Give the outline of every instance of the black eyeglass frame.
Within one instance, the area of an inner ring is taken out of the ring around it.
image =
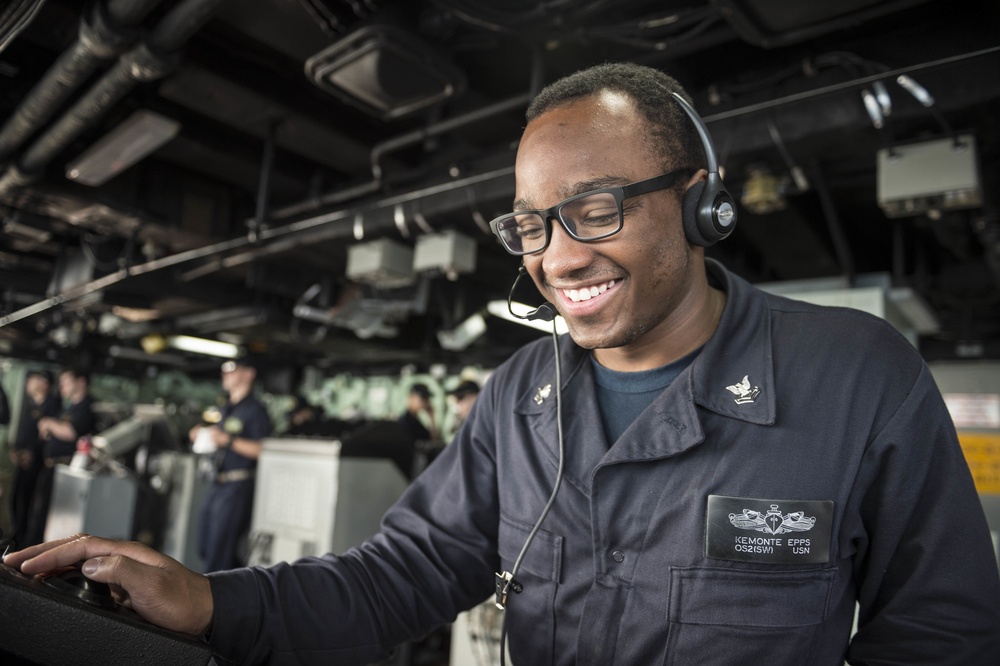
[[[543,252],[549,245],[552,233],[551,219],[555,218],[571,238],[580,242],[592,242],[605,239],[618,233],[624,226],[623,202],[627,199],[672,187],[684,177],[694,173],[693,169],[685,167],[647,179],[617,187],[596,189],[572,196],[547,209],[531,210],[521,210],[505,214],[493,219],[489,224],[492,231],[507,252],[515,256],[524,256]],[[561,214],[564,207],[577,200],[598,194],[611,194],[616,202],[618,214],[618,225],[612,230],[596,236],[581,237],[571,230]],[[545,241],[540,248],[529,251],[515,251],[506,243],[497,225],[503,220],[526,214],[536,214],[542,219]]]

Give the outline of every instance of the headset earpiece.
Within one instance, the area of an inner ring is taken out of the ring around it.
[[[698,221],[698,208],[701,195],[705,188],[705,181],[699,181],[692,185],[684,194],[682,201],[682,218],[685,235],[689,243],[703,247],[712,243],[704,237],[699,228]]]
[[[708,169],[707,180],[692,185],[685,194],[682,203],[683,225],[687,239],[691,244],[706,247],[727,237],[735,227],[737,216],[735,201],[723,184],[711,139],[703,121],[685,99],[677,93],[671,93],[694,124],[703,145]]]
[[[735,203],[721,181],[719,174],[709,174],[707,181],[700,181],[691,186],[684,195],[682,202],[682,217],[685,234],[689,243],[703,247],[707,247],[727,237],[732,231],[735,224]]]

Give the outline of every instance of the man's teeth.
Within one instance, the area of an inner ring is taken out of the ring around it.
[[[563,290],[565,295],[573,302],[579,302],[588,300],[601,294],[614,285],[616,281],[612,280],[604,283],[586,288],[578,289],[569,289]]]

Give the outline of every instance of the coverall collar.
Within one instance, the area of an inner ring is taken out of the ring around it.
[[[647,409],[623,434],[612,448],[605,439],[597,406],[593,403],[594,381],[588,350],[578,347],[566,334],[559,339],[562,379],[563,424],[565,448],[577,447],[566,455],[565,479],[589,495],[592,474],[597,466],[619,462],[657,459],[677,454],[704,441],[704,432],[696,406],[751,424],[772,425],[775,421],[771,316],[764,295],[711,259],[705,259],[710,279],[727,294],[727,302],[717,329],[694,361]],[[553,466],[558,465],[558,439],[554,359],[537,367],[533,388],[519,399],[516,412],[535,419],[530,424]]]

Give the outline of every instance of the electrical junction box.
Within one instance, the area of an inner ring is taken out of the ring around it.
[[[447,275],[450,279],[456,279],[458,274],[469,273],[475,270],[476,264],[476,244],[473,238],[454,231],[448,231],[440,233],[430,234],[419,237],[416,244],[413,261],[413,270],[417,272],[439,271]]]
[[[346,273],[347,277],[357,282],[371,284],[380,288],[397,288],[412,284],[416,280],[413,268],[413,250],[408,246],[387,238],[382,238],[367,243],[352,245],[348,250]]]
[[[912,216],[946,210],[973,208],[982,205],[982,192],[978,169],[976,144],[972,135],[965,135],[893,147],[879,150],[877,156],[877,197],[879,206],[888,217],[893,218]]]

